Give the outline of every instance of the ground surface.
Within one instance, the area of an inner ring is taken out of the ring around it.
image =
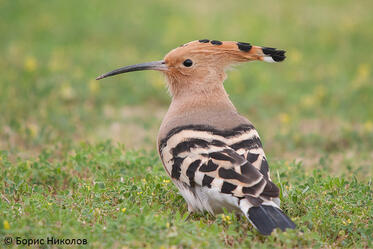
[[[264,248],[315,247],[328,248],[343,247],[372,248],[373,216],[372,190],[373,132],[373,60],[373,30],[372,1],[268,1],[235,1],[231,3],[212,1],[146,1],[138,2],[112,1],[108,3],[101,1],[0,1],[0,54],[0,246],[4,237],[39,238],[85,238],[90,248],[208,248],[245,247]],[[204,38],[243,41],[258,45],[271,46],[287,50],[288,59],[282,64],[249,63],[231,72],[225,86],[237,108],[254,123],[261,135],[271,166],[272,177],[282,190],[282,208],[298,223],[299,229],[266,237],[261,236],[241,217],[228,213],[214,217],[207,215],[194,215],[186,221],[187,213],[186,205],[166,176],[155,150],[155,139],[158,127],[169,103],[169,97],[161,75],[156,72],[135,73],[98,82],[94,80],[97,75],[125,65],[161,59],[169,50],[191,40]]]

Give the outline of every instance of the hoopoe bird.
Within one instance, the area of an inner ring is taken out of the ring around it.
[[[163,60],[127,66],[99,76],[96,80],[123,73],[142,70],[155,70],[163,72],[166,77],[172,101],[160,127],[157,143],[159,154],[165,169],[187,203],[189,212],[201,212],[206,211],[212,214],[217,214],[225,210],[242,212],[250,222],[261,234],[268,235],[276,228],[283,230],[289,228],[294,229],[295,225],[287,215],[280,209],[279,188],[272,182],[267,161],[258,133],[250,121],[239,114],[229,98],[222,84],[226,77],[226,69],[235,64],[256,60],[268,62],[279,62],[285,59],[285,51],[267,47],[254,46],[248,43],[228,41],[221,41],[204,39],[187,43],[169,52]]]

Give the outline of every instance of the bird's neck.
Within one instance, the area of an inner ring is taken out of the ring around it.
[[[217,112],[236,112],[236,109],[230,100],[228,95],[225,90],[222,83],[212,85],[202,88],[196,85],[192,85],[177,94],[173,96],[171,104],[169,110],[170,114],[179,116],[180,115],[184,115],[196,113]]]
[[[218,72],[213,70],[205,70],[200,72],[199,77],[183,77],[179,75],[175,77],[168,77],[168,83],[172,97],[172,102],[169,109],[169,113],[173,115],[191,114],[197,112],[210,111],[229,111],[236,112],[236,110],[224,88],[223,83],[226,77],[225,71]]]
[[[177,127],[189,125],[206,125],[222,130],[231,129],[245,123],[249,123],[250,122],[238,114],[236,109],[230,100],[228,95],[225,90],[222,83],[214,85],[214,87],[210,86],[210,89],[206,89],[203,91],[197,87],[192,87],[189,89],[185,89],[179,94],[173,96],[171,104],[167,113],[163,120],[158,136],[158,142],[167,135],[169,131]]]

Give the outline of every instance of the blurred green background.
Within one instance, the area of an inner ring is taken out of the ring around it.
[[[203,38],[249,42],[256,45],[270,46],[287,50],[288,59],[282,64],[251,63],[242,65],[230,73],[225,86],[237,108],[257,126],[264,143],[269,158],[302,160],[306,166],[315,167],[323,157],[335,168],[334,173],[339,173],[342,161],[348,166],[364,168],[361,175],[371,174],[369,167],[373,158],[373,83],[372,79],[373,29],[372,1],[257,1],[130,1],[47,1],[12,1],[0,0],[1,31],[0,48],[0,149],[8,151],[15,157],[30,157],[47,148],[53,147],[62,152],[68,151],[72,144],[83,141],[95,142],[110,139],[123,143],[128,148],[140,148],[155,149],[155,138],[161,120],[167,109],[170,100],[161,74],[157,72],[133,73],[97,82],[95,76],[121,66],[160,59],[170,50],[189,41]]]
[[[63,238],[87,238],[91,248],[164,247],[202,248],[251,247],[255,248],[328,247],[370,247],[372,231],[372,178],[373,144],[373,0],[339,0],[199,1],[149,1],[51,0],[47,1],[15,0],[0,0],[0,238],[8,235],[29,238],[52,236]],[[260,134],[271,165],[272,178],[281,188],[282,209],[298,224],[299,229],[265,238],[259,235],[244,221],[231,214],[214,217],[207,215],[195,216],[186,222],[186,205],[166,175],[156,154],[156,133],[170,102],[163,76],[157,72],[138,72],[96,81],[97,76],[121,66],[162,59],[168,51],[187,42],[203,38],[247,42],[261,46],[276,47],[287,51],[287,60],[277,64],[256,62],[244,64],[229,72],[225,86],[238,110],[254,123]]]

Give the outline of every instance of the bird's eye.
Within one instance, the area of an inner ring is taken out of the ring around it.
[[[192,60],[188,59],[186,59],[183,63],[183,64],[185,67],[189,67],[193,65],[193,64]]]

